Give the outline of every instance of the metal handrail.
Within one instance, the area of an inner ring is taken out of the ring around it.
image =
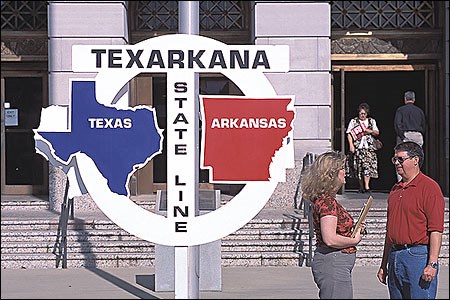
[[[294,239],[295,244],[294,247],[294,252],[300,255],[301,259],[298,265],[302,266],[304,261],[306,266],[310,267],[313,257],[313,245],[314,233],[312,211],[312,203],[306,199],[302,197],[299,205],[297,200],[300,194],[301,178],[299,179],[294,197],[294,204],[295,214],[283,214],[287,217],[291,218],[293,221],[292,228],[295,234]],[[307,218],[308,222],[308,251],[305,253],[303,250],[304,243],[301,239],[302,230],[299,227],[301,218],[300,214],[296,209],[303,210],[303,218]],[[306,170],[314,161],[318,155],[308,152],[303,159],[303,164],[301,172],[302,176]]]
[[[56,255],[56,267],[57,269],[62,261],[62,268],[67,268],[67,230],[69,217],[72,221],[74,218],[74,213],[73,198],[68,198],[69,183],[67,180],[66,184],[64,198],[63,202],[61,204],[61,213],[59,219],[56,240],[53,249],[52,253]]]
[[[313,220],[312,213],[312,203],[308,200],[302,197],[300,204],[300,208],[303,208],[304,217],[306,217],[308,221],[308,252],[306,256],[306,266],[310,267],[313,257],[313,251],[312,247],[314,236]]]
[[[293,252],[299,255],[299,266],[303,266],[303,263],[308,260],[307,259],[308,253],[305,253],[303,250],[304,243],[301,239],[302,233],[303,235],[303,231],[300,227],[302,217],[298,211],[294,211],[294,213],[283,213],[283,215],[291,219],[292,219],[292,223],[291,227],[294,232],[294,238],[293,236],[294,243],[294,247]]]

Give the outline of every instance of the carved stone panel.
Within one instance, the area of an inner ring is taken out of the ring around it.
[[[406,39],[395,38],[389,39],[383,39],[371,37],[345,37],[336,39],[331,42],[331,54],[391,54],[395,53],[408,54],[436,54],[441,53],[442,47],[440,39],[436,38],[424,38],[420,39],[416,38]]]
[[[2,60],[14,59],[17,60],[47,60],[48,50],[48,43],[47,39],[41,38],[14,38],[2,38],[1,43],[1,56]]]

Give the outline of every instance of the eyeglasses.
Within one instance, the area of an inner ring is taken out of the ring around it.
[[[411,157],[392,157],[391,160],[394,165],[397,161],[401,164],[402,164],[407,160],[413,158]]]
[[[367,115],[367,113],[363,112],[359,112],[359,115]]]

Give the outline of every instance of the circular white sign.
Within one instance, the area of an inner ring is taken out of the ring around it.
[[[284,176],[286,167],[293,167],[293,147],[292,130],[280,149],[275,153],[270,166],[271,178],[267,181],[247,182],[241,191],[227,203],[216,210],[197,216],[188,216],[189,231],[180,233],[174,230],[174,220],[152,212],[141,207],[125,196],[111,192],[105,178],[100,172],[91,158],[80,152],[75,154],[80,177],[86,189],[92,198],[105,215],[119,226],[130,233],[144,240],[167,246],[190,246],[203,244],[217,240],[238,230],[256,216],[265,205],[273,193],[278,183]],[[139,73],[150,71],[144,67],[139,69],[137,61],[139,49],[144,49],[138,58],[145,62],[149,56],[145,50],[158,49],[163,53],[169,49],[191,49],[205,49],[205,58],[216,49],[248,49],[253,52],[259,49],[267,49],[267,60],[272,64],[270,69],[263,72],[287,71],[289,56],[286,50],[287,46],[254,45],[248,46],[230,46],[207,37],[179,34],[156,37],[146,40],[135,45],[119,46],[107,46],[111,48],[128,47],[134,55],[135,62],[133,67],[117,70],[106,68],[97,69],[98,74],[95,80],[97,101],[108,106],[118,105],[112,101],[126,84]],[[168,70],[166,65],[158,69],[152,69],[152,72],[182,72],[188,74],[207,72],[216,73],[221,73],[238,86],[246,97],[273,97],[277,96],[272,86],[260,68],[249,68],[242,70],[235,68],[211,68],[199,69],[197,65],[188,70],[175,67]],[[73,47],[73,62],[74,70],[87,72],[92,70],[92,63],[85,57],[92,53],[93,46],[82,45]],[[293,103],[289,110],[293,110]]]

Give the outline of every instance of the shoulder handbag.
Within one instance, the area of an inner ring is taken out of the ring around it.
[[[373,145],[374,143],[375,150],[380,150],[383,146],[383,145],[382,141],[378,138],[377,138],[374,136],[372,136],[373,140]],[[371,118],[370,121],[372,126],[373,126],[373,122]]]
[[[376,150],[380,150],[383,146],[383,144],[381,140],[377,138],[373,137],[373,142]]]

